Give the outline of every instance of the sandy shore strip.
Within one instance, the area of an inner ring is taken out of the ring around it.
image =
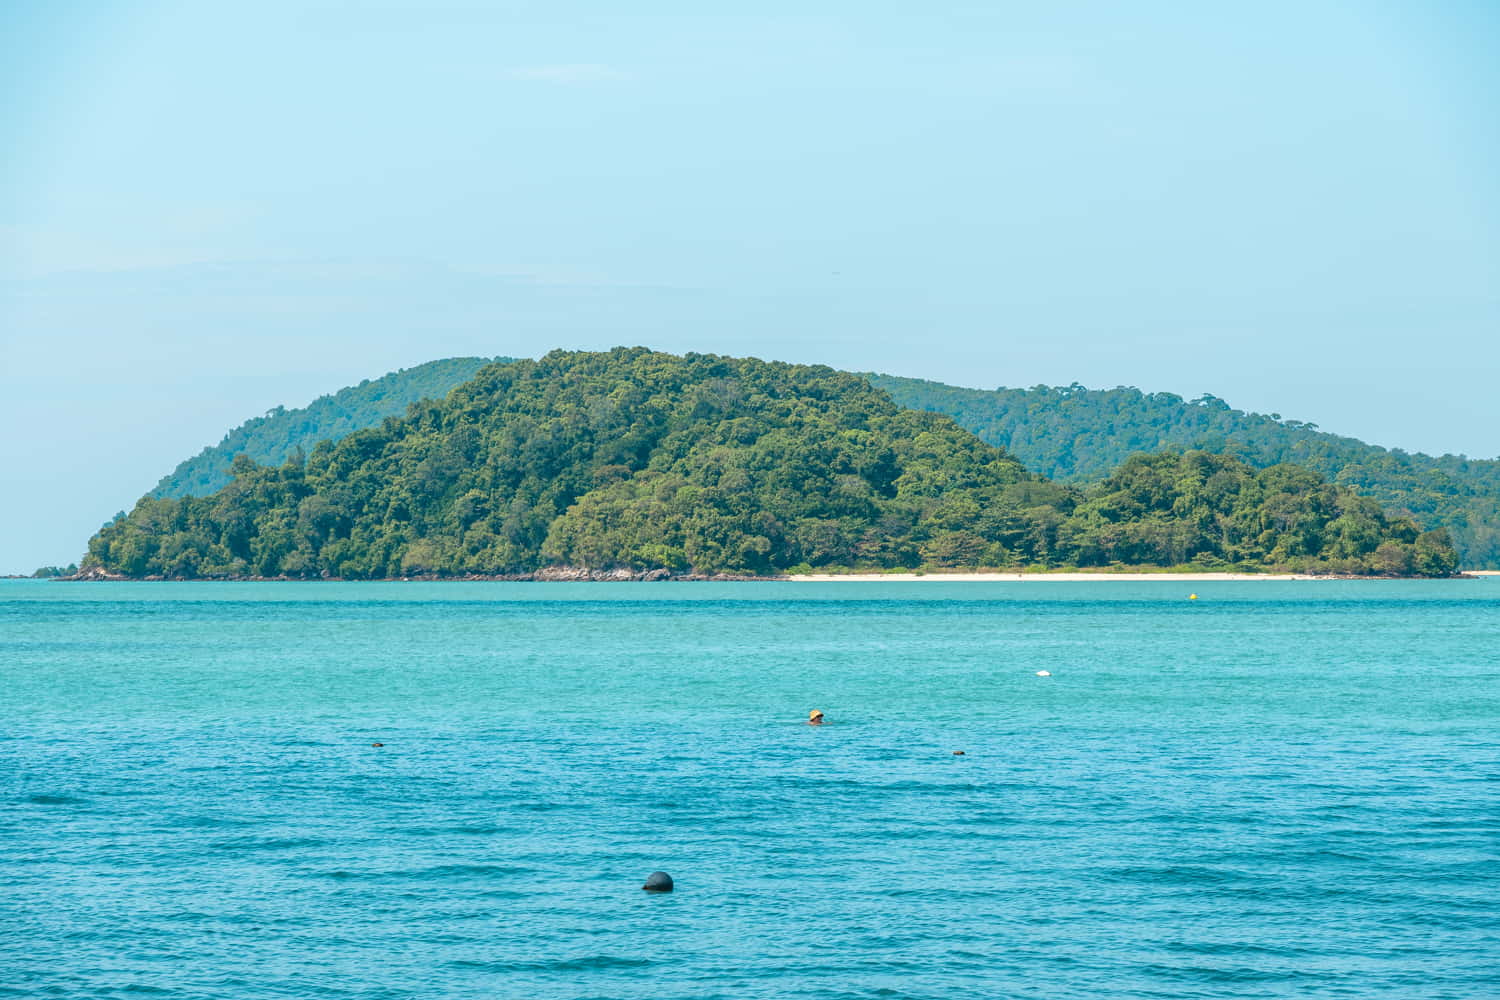
[[[1222,572],[1173,573],[1104,573],[1058,572],[1054,573],[954,573],[824,574],[795,575],[782,578],[792,582],[1145,582],[1292,581],[1344,579],[1337,577],[1288,574],[1246,574]]]

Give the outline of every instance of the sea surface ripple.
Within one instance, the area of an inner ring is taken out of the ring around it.
[[[1191,583],[1152,583],[518,584],[73,584],[0,581],[0,998],[854,998],[1500,998],[1500,581]],[[677,879],[670,896],[639,889],[656,868]],[[804,725],[809,708],[825,710],[828,726]]]

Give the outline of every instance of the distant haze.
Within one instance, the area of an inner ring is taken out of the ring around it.
[[[1240,409],[1281,413],[1383,446],[1500,456],[1500,124],[1500,6],[1470,2],[1252,5],[1231,10],[1163,2],[1131,4],[724,4],[310,3],[60,3],[0,8],[0,441],[0,573],[76,560],[90,534],[175,466],[249,417],[432,359],[639,344],[877,370],[977,387],[1080,383],[1221,396]]]

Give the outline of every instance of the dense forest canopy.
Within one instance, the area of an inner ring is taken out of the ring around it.
[[[409,405],[419,400],[444,397],[453,387],[472,378],[484,365],[509,359],[449,358],[397,371],[321,397],[304,407],[288,410],[280,406],[231,430],[217,446],[210,447],[180,464],[150,491],[156,497],[206,496],[231,482],[230,466],[236,455],[244,454],[259,464],[280,465],[301,448],[310,450],[318,441],[337,438],[378,423],[386,417],[403,415]]]
[[[1378,500],[1389,513],[1409,516],[1425,528],[1447,527],[1465,566],[1500,569],[1500,461],[1410,454],[1319,431],[1315,425],[1237,410],[1212,395],[1189,401],[1169,393],[1145,393],[1133,388],[1090,390],[1080,386],[984,391],[884,375],[869,378],[902,406],[945,413],[988,442],[1003,447],[1031,469],[1052,479],[1084,486],[1101,481],[1133,453],[1191,449],[1234,455],[1259,468],[1285,463],[1301,465]],[[206,496],[229,483],[232,456],[243,453],[261,465],[278,465],[298,452],[402,414],[412,402],[441,398],[489,362],[478,358],[452,358],[396,372],[322,398],[302,409],[273,411],[230,432],[220,444],[181,464],[152,491],[157,497]]]
[[[1390,512],[1410,516],[1423,526],[1448,528],[1466,567],[1500,569],[1500,460],[1480,460],[1451,455],[1437,457],[1391,450],[1318,430],[1316,425],[1233,409],[1221,399],[1208,395],[1189,401],[1170,393],[1145,393],[1131,387],[1092,391],[1081,386],[978,390],[886,375],[872,375],[873,383],[889,392],[900,405],[944,413],[989,442],[1006,448],[1029,468],[1056,480],[1077,483],[1098,482],[1133,453],[1193,449],[1234,455],[1259,468],[1287,462],[1303,466],[1378,500]]]
[[[528,574],[550,566],[760,575],[814,568],[870,569],[1144,565],[1442,575],[1457,562],[1443,532],[1422,533],[1410,520],[1387,518],[1378,504],[1304,470],[1283,466],[1258,471],[1234,458],[1199,452],[1134,457],[1092,491],[1049,482],[938,413],[903,409],[863,377],[822,368],[695,354],[682,357],[623,347],[607,353],[553,352],[542,359],[490,365],[442,399],[415,403],[406,415],[320,445],[275,467],[237,457],[231,483],[210,497],[147,498],[91,540],[86,565],[135,577],[388,577]]]

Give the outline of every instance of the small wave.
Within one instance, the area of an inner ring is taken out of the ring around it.
[[[490,835],[511,832],[514,828],[494,826],[483,826],[469,825],[465,826],[409,826],[400,828],[400,834],[405,837],[443,837],[454,834],[475,835]]]
[[[1308,853],[1305,857],[1309,860],[1318,861],[1345,862],[1367,864],[1375,860],[1371,855],[1328,849]]]
[[[1176,980],[1205,983],[1230,984],[1285,982],[1296,980],[1317,981],[1327,977],[1292,969],[1224,968],[1201,966],[1173,966],[1155,964],[1145,966],[1142,971],[1148,974]]]
[[[1210,956],[1251,955],[1284,958],[1311,954],[1309,949],[1291,946],[1258,944],[1246,942],[1190,942],[1185,941],[1168,943],[1163,946],[1169,951]]]
[[[242,837],[216,841],[209,845],[211,849],[233,851],[272,850],[285,850],[320,846],[328,842],[321,838],[295,837]]]
[[[523,811],[532,812],[548,812],[566,808],[571,804],[564,802],[552,802],[540,800],[536,801],[517,803],[511,808]]]
[[[319,873],[319,876],[337,881],[371,881],[382,880],[419,881],[438,881],[457,877],[464,878],[507,876],[530,874],[533,870],[527,867],[484,864],[451,864],[422,869],[375,871],[354,871],[342,869]]]
[[[846,789],[864,792],[924,792],[985,791],[989,792],[1026,789],[1024,785],[1012,783],[990,783],[946,780],[940,775],[927,780],[909,779],[884,780],[851,778],[797,778],[783,779],[783,783],[790,788],[824,792]]]
[[[415,877],[432,878],[445,878],[457,876],[480,876],[528,874],[533,870],[527,867],[486,864],[453,864],[401,873]]]
[[[206,922],[219,919],[219,915],[206,911],[188,910],[164,913],[157,919],[169,924]]]
[[[1169,865],[1165,866],[1128,867],[1113,869],[1102,874],[1110,880],[1124,882],[1143,882],[1160,885],[1177,886],[1218,886],[1261,881],[1260,876],[1255,873],[1229,870],[1200,866],[1186,866]]]
[[[1445,833],[1487,833],[1500,830],[1500,817],[1466,817],[1459,818],[1446,818],[1415,822],[1410,825],[1413,831],[1429,831]]]
[[[449,963],[450,967],[493,972],[576,972],[647,967],[652,964],[649,959],[599,955],[564,959],[533,961],[487,962],[468,960],[458,960]]]
[[[23,801],[30,804],[41,805],[70,805],[85,804],[88,800],[82,797],[63,793],[40,793],[27,796]]]
[[[253,823],[247,820],[207,815],[196,815],[177,818],[164,825],[181,828],[232,828],[249,826]]]

